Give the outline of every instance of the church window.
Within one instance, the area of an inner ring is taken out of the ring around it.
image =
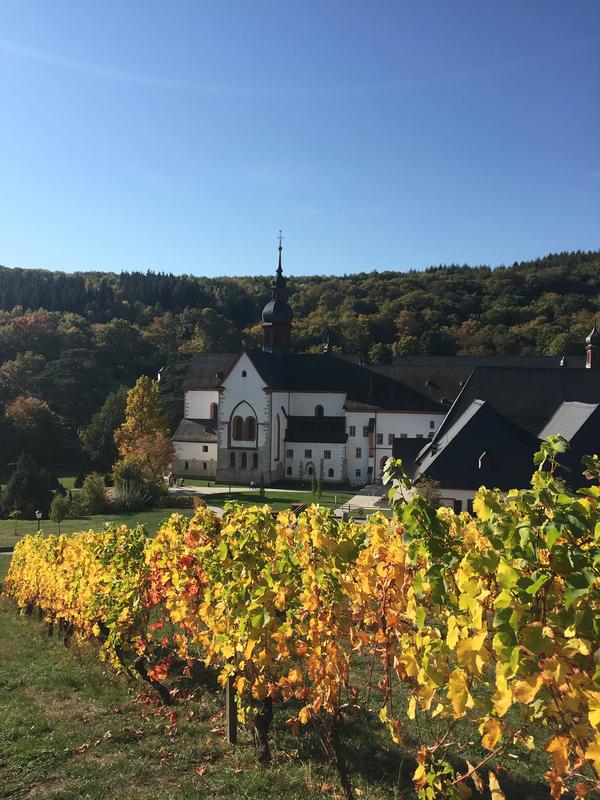
[[[315,410],[315,417],[323,417],[324,415],[324,410],[323,406],[319,404],[320,405],[316,405]]]
[[[368,426],[363,426],[363,437],[367,438],[369,434],[369,430]]]
[[[246,370],[242,370],[241,376],[244,378],[247,377],[247,372]]]
[[[248,441],[254,440],[256,436],[256,431],[255,420],[252,416],[245,419],[245,439]]]
[[[207,470],[207,463],[205,462],[203,462],[203,470]]]
[[[289,476],[293,475],[292,474],[292,467],[290,466],[288,466],[286,470],[286,474]]]
[[[307,475],[312,476],[314,472],[314,468],[312,464],[307,466]]]
[[[231,452],[230,455],[230,468],[235,469],[236,465],[236,456],[235,452]]]
[[[186,461],[184,463],[184,469],[187,470],[189,469],[189,463],[190,462]]]
[[[286,457],[290,459],[293,459],[294,455],[294,453],[293,449],[287,449],[286,452]]]
[[[312,449],[305,449],[305,458],[312,458]]]
[[[350,427],[349,425],[349,436],[354,437],[356,434],[356,427],[351,425]]]
[[[331,451],[329,450],[324,450],[324,453],[323,458],[326,460],[330,460],[331,458]]]
[[[382,433],[378,433],[376,436],[376,444],[379,445],[383,445],[383,435]]]
[[[394,434],[388,434],[388,446],[393,446],[394,440]]]
[[[361,477],[361,469],[356,469],[355,472],[355,476],[357,477]]]
[[[241,455],[241,469],[246,469],[247,467],[247,454],[248,453],[244,452]]]
[[[357,447],[355,451],[355,454],[356,458],[361,458],[362,456],[362,449],[361,447]]]
[[[258,453],[254,452],[256,453],[253,453],[252,462],[253,469],[257,469],[258,467]]]
[[[210,418],[214,420],[218,419],[218,404],[213,402],[210,407]]]
[[[328,473],[328,477],[332,478],[333,476],[334,478],[334,470],[333,468],[329,468]]]
[[[232,438],[235,440],[241,440],[243,436],[243,421],[241,417],[237,416],[233,418],[232,426],[233,430],[232,431]]]

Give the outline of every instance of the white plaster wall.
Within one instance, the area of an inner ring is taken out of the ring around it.
[[[289,480],[304,480],[310,483],[311,479],[306,470],[309,463],[314,465],[316,476],[324,483],[329,482],[341,482],[343,478],[344,444],[302,443],[285,442],[284,454],[285,478]],[[331,453],[331,459],[324,459],[324,451],[328,449]],[[311,450],[311,457],[305,457],[305,450]],[[334,475],[330,477],[327,473],[331,467],[334,471]],[[293,451],[293,457],[288,456],[288,450]],[[292,472],[288,475],[288,470],[291,466]]]
[[[430,436],[431,432],[435,433],[444,418],[445,414],[384,412],[378,411],[376,415],[376,426],[374,440],[374,481],[379,480],[381,475],[380,463],[382,458],[392,456],[393,444],[388,444],[390,436],[399,437],[403,432],[409,438],[415,438],[419,433],[424,440],[423,447]],[[382,434],[383,441],[382,445],[377,444],[377,434]],[[434,422],[434,428],[431,427],[430,422]]]
[[[186,391],[184,398],[184,416],[188,418],[197,419],[211,419],[210,407],[212,403],[219,403],[219,393],[216,391]]]
[[[290,394],[290,414],[296,416],[314,416],[315,412],[315,407],[320,404],[324,409],[324,416],[344,416],[344,405],[346,397],[346,393],[332,393],[294,392]]]
[[[475,494],[475,490],[467,490],[447,488],[440,489],[441,499],[440,501],[441,505],[453,507],[454,500],[461,501],[462,506],[461,511],[468,511],[468,501],[473,499]]]
[[[369,460],[368,456],[369,450],[369,441],[367,436],[363,436],[363,427],[368,427],[369,419],[375,416],[375,411],[371,412],[348,412],[346,416],[348,437],[346,445],[347,471],[347,476],[350,483],[355,486],[361,486],[367,484],[368,468]],[[355,429],[355,436],[350,436],[350,430],[353,425]],[[356,452],[357,447],[361,449],[361,455],[357,457]],[[360,470],[360,475],[356,475],[356,470]]]
[[[287,426],[287,421],[286,414],[289,414],[289,393],[285,392],[272,392],[271,397],[272,416],[271,425],[271,460],[274,466],[283,462],[284,458],[285,438],[285,433]],[[280,423],[279,462],[277,459],[277,415],[279,415]]]
[[[255,412],[258,422],[258,449],[265,447],[269,439],[270,427],[269,411],[270,403],[268,396],[264,390],[264,382],[252,364],[248,357],[244,352],[234,367],[223,383],[219,419],[219,443],[222,448],[228,448],[228,431],[229,421],[235,408],[243,401],[249,404]],[[237,446],[243,447],[244,443],[236,443]],[[241,376],[243,371],[247,372],[245,377]]]
[[[200,443],[182,442],[174,442],[175,457],[172,465],[174,473],[185,475],[187,471],[191,475],[202,477],[214,478],[216,474],[217,462],[217,443],[212,443],[204,444]],[[207,452],[203,451],[203,447],[207,447]],[[187,461],[188,469],[184,469]]]

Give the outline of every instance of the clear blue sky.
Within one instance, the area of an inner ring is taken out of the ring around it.
[[[443,263],[507,263],[565,249],[600,248],[600,0],[295,0],[212,0],[105,0],[101,2],[0,0],[0,264],[61,269],[151,269],[209,275],[270,273],[274,268],[277,230],[283,228],[286,268],[291,274],[340,273],[376,269],[405,269]]]

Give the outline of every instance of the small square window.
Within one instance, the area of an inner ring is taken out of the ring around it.
[[[358,458],[362,457],[362,449],[361,447],[357,447],[355,451],[355,456]]]
[[[394,434],[388,434],[388,446],[393,446],[394,440]]]
[[[363,426],[363,437],[367,438],[369,434],[369,427],[367,426]]]
[[[376,435],[376,444],[379,445],[383,445],[383,434],[379,433],[377,434]]]
[[[286,457],[290,459],[293,459],[294,453],[293,449],[287,449],[286,452]]]
[[[203,445],[202,448],[202,452],[208,452],[208,447],[207,445]]]
[[[356,427],[351,425],[350,427],[349,425],[349,436],[354,437],[356,434]]]
[[[324,452],[324,456],[323,456],[325,460],[330,460],[331,458],[331,451],[329,450],[325,450]]]
[[[305,449],[304,454],[306,459],[307,458],[312,458],[312,450],[310,449]]]
[[[361,475],[361,469],[356,469],[355,471],[355,475],[356,477],[360,477]]]

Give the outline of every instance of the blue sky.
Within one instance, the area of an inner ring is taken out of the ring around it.
[[[593,0],[422,0],[385,2],[344,0],[247,1],[161,0],[83,2],[0,0],[0,265],[62,269],[159,270],[207,275],[271,273],[275,262],[277,230],[283,228],[286,269],[292,275],[417,268],[440,263],[509,263],[560,250],[600,248],[600,2]]]

